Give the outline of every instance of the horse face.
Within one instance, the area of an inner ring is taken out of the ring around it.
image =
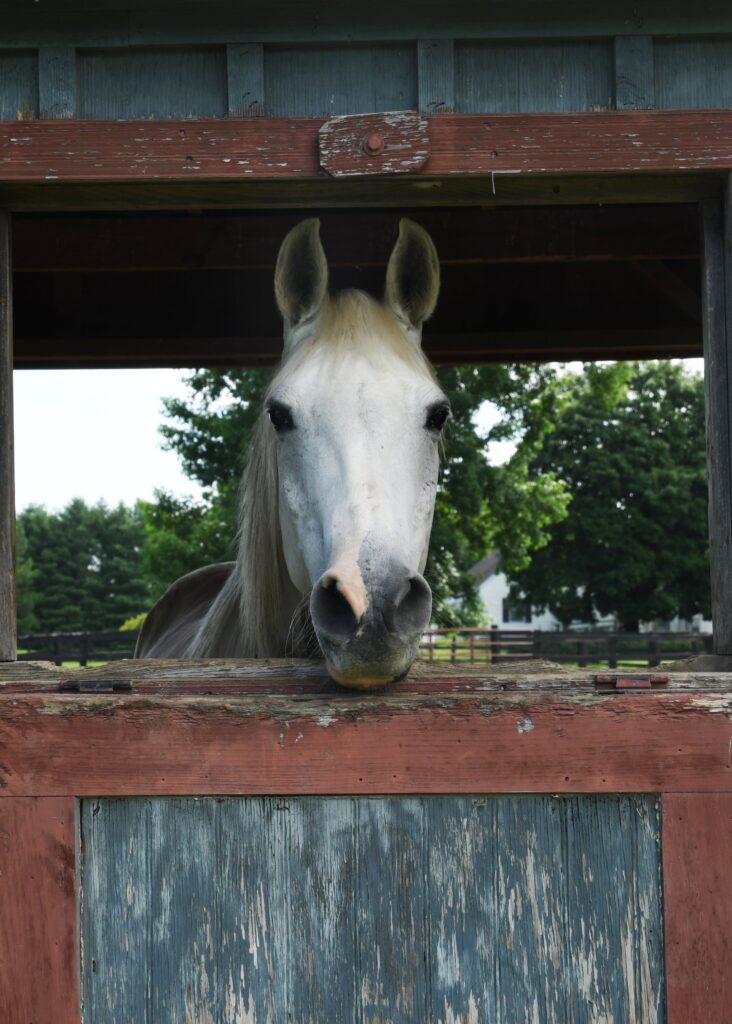
[[[416,225],[404,221],[387,273],[386,303],[380,303],[357,291],[327,297],[327,270],[315,220],[295,227],[283,244],[276,274],[276,291],[286,328],[285,362],[271,389],[266,408],[276,437],[280,525],[287,568],[295,587],[310,595],[310,616],[332,677],[350,687],[376,687],[405,674],[416,655],[421,634],[429,623],[432,595],[422,575],[426,559],[437,485],[440,435],[450,410],[418,346],[422,322],[433,310],[439,283],[437,257],[429,237]]]

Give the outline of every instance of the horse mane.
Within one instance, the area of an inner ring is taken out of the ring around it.
[[[243,479],[237,563],[201,624],[186,655],[190,657],[241,657],[252,658],[312,655],[317,649],[309,614],[309,595],[299,595],[290,580],[285,560],[280,527],[276,439],[263,410],[256,425]],[[276,387],[295,374],[303,361],[319,349],[336,361],[357,350],[381,364],[386,356],[405,361],[433,381],[434,373],[419,344],[406,335],[393,311],[362,291],[347,290],[326,299],[316,321],[301,338],[290,339],[282,361],[268,389],[265,403]]]

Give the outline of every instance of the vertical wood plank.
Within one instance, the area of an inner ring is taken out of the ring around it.
[[[732,655],[732,284],[728,278],[732,268],[730,245],[732,230],[731,190],[728,177],[724,207],[711,200],[702,205],[702,303],[704,347],[707,454],[709,493],[709,520],[711,591],[714,652],[721,655]]]
[[[449,113],[455,111],[455,89],[454,44],[451,39],[429,39],[417,41],[417,66],[419,111],[425,114]]]
[[[78,982],[76,881],[76,812],[74,798],[0,798],[0,1020],[7,1024],[80,1024],[80,1010]]]
[[[732,975],[729,968],[732,955],[732,872],[730,866],[732,843],[732,793],[719,794],[665,794],[663,798],[663,854],[668,1024],[687,1024],[692,1021],[728,1021],[732,1002]]]
[[[563,831],[565,801],[538,798],[496,801],[496,873],[497,907],[496,935],[504,937],[497,945],[497,981],[500,1021],[534,1021],[557,1024],[573,1019],[566,1010],[578,983],[568,968],[565,920],[568,882],[563,869]]]
[[[82,933],[81,956],[82,988],[84,995],[84,1024],[106,1024],[118,1020],[133,1021],[137,1024],[154,1024],[150,1014],[151,980],[151,872],[152,866],[150,832],[151,802],[146,800],[107,800],[86,800],[82,803],[81,824],[83,859],[81,874],[81,915]],[[103,905],[106,913],[98,913]]]
[[[265,111],[264,102],[264,64],[263,45],[254,43],[233,43],[226,46],[228,102],[228,116],[233,117],[246,117],[263,115]]]
[[[61,45],[40,46],[38,53],[39,99],[39,117],[48,119],[73,118],[76,112],[76,51],[74,47]]]
[[[567,844],[564,865],[568,890],[566,903],[568,946],[572,953],[572,995],[564,1019],[575,1020],[632,1021],[636,1024],[659,1024],[664,1018],[662,927],[659,868],[660,862],[658,809],[653,797],[613,797],[590,802],[574,797],[565,802],[567,817]]]
[[[357,972],[360,994],[362,1024],[411,1024],[432,1019],[428,1007],[426,959],[427,950],[423,807],[420,799],[383,800],[366,798],[358,801],[356,837],[357,862],[356,879],[358,896],[356,926]]]
[[[305,957],[318,954],[307,948],[293,947],[290,940],[292,887],[289,874],[298,867],[292,864],[292,832],[297,833],[298,807],[293,807],[294,826],[289,811],[289,802],[274,797],[261,800],[242,801],[234,799],[217,801],[219,861],[211,861],[210,875],[215,879],[216,927],[212,940],[216,950],[219,997],[218,1006],[211,1001],[211,1021],[290,1021],[289,1004],[292,974]]]
[[[678,36],[674,38],[656,38],[654,45],[654,57],[657,107],[667,109],[705,109],[724,108],[732,106],[732,39],[727,32],[700,38]]]
[[[283,801],[287,809],[281,815],[290,821],[290,881],[285,909],[289,934],[290,994],[288,1019],[306,1024],[320,1024],[325,1021],[360,1022],[361,979],[358,972],[357,941],[357,911],[354,889],[357,877],[356,800],[346,799]]]
[[[447,800],[425,799],[426,826],[425,835],[429,873],[429,934],[430,1020],[467,1024],[473,1021],[500,1021],[497,977],[499,945],[513,946],[512,936],[497,929],[499,892],[496,858],[497,845],[495,800],[476,797]]]
[[[13,381],[12,279],[11,266],[11,216],[8,211],[0,210],[0,661],[13,661],[16,657],[15,531],[13,400]]]
[[[655,89],[653,55],[653,38],[649,36],[616,36],[615,41],[615,92],[617,109],[649,109],[655,107]]]

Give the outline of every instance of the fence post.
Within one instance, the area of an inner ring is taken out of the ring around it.
[[[89,634],[83,634],[80,639],[80,666],[86,667],[89,655]]]
[[[659,644],[657,638],[651,637],[648,643],[649,654],[648,659],[648,667],[657,667],[660,663],[660,653]]]
[[[533,633],[532,657],[539,660],[542,656],[542,632],[536,629]]]
[[[491,630],[490,648],[491,650],[491,660],[495,665],[500,661],[499,651],[499,631],[497,625],[492,625]]]
[[[617,638],[611,635],[608,639],[608,666],[613,669],[617,667]]]
[[[585,639],[577,640],[578,667],[583,668],[587,666],[587,658],[586,654],[587,650],[587,645]]]
[[[471,632],[469,635],[469,660],[472,665],[475,661],[475,635]]]
[[[455,632],[452,637],[451,646],[451,663],[454,664],[456,663],[457,641],[457,635]]]
[[[62,641],[60,636],[54,636],[52,645],[53,657],[54,663],[59,666],[62,665]]]

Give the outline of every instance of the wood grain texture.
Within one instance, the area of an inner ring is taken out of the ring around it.
[[[77,914],[75,868],[76,831],[75,802],[72,798],[30,799],[0,799],[0,993],[0,1019],[6,1024],[80,1024],[78,985]]]
[[[261,44],[251,43],[227,44],[226,55],[228,102],[228,117],[243,117],[260,116],[264,114],[264,83],[263,48]]]
[[[0,182],[166,180],[200,180],[319,177],[316,137],[323,122],[320,118],[267,118],[220,121],[184,121],[127,123],[110,121],[27,122],[21,126],[0,124]],[[428,117],[431,155],[422,173],[430,175],[493,175],[492,191],[496,190],[495,175],[607,174],[625,172],[721,171],[732,168],[729,140],[732,129],[732,111],[625,111],[576,114],[497,114],[489,116],[445,115]]]
[[[13,383],[12,378],[13,360],[12,285],[11,216],[6,210],[0,209],[0,661],[14,661],[16,654],[15,531],[13,409]]]
[[[0,50],[0,120],[14,121],[36,117],[38,112],[38,57],[34,47],[25,51]]]
[[[9,693],[0,697],[0,742],[3,752],[0,787],[7,796],[54,795],[380,793],[722,791],[730,786],[731,697],[729,692],[687,694],[512,691],[399,693],[361,697],[308,694],[284,696],[113,694],[85,695]]]
[[[169,47],[109,50],[80,50],[77,57],[77,101],[79,118],[97,119],[110,118],[138,118],[181,119],[195,117],[224,117],[228,108],[226,53],[223,46],[187,48]]]
[[[617,36],[614,41],[615,103],[617,109],[649,109],[655,107],[654,50],[654,41],[651,36],[640,35],[636,36]]]
[[[44,119],[69,119],[76,116],[77,106],[76,92],[77,88],[76,53],[75,47],[47,45],[40,47],[38,53],[39,105],[39,116]]]
[[[361,1021],[406,1024],[423,1021],[465,1024],[482,1021],[564,1024],[569,1020],[601,1020],[618,1024],[664,1021],[658,804],[652,797],[502,799],[480,797],[383,799],[93,800],[83,802],[83,976],[89,1024],[125,1020],[165,1024],[169,1021]],[[146,927],[140,927],[142,907],[147,909]]]
[[[732,106],[732,37],[686,38],[682,37],[673,39],[658,39],[654,41],[654,57],[657,106],[665,108],[694,107],[723,108]]]
[[[321,127],[318,137],[320,168],[334,178],[386,175],[413,174],[421,170],[429,160],[429,137],[427,120],[414,112],[398,112],[386,114],[354,115],[332,118]],[[377,153],[370,152],[368,146],[373,141],[379,148]]]
[[[420,39],[417,44],[418,109],[422,114],[441,114],[455,112],[455,77],[454,44],[452,40],[436,39]]]
[[[608,40],[576,41],[557,41],[509,42],[504,41],[462,42],[455,46],[456,109],[462,113],[491,113],[568,112],[612,109],[614,96],[612,43]]]
[[[728,277],[732,268],[732,190],[728,187],[725,204],[706,203],[703,208],[702,304],[704,340],[707,455],[709,488],[709,525],[712,612],[714,619],[714,653],[725,655],[732,654],[732,498],[732,288]]]
[[[732,954],[732,875],[730,871],[730,850],[732,846],[732,792],[713,795],[667,793],[663,798],[663,860],[668,1016],[669,1024],[687,1024],[691,1021],[721,1021],[727,1019],[732,1003],[732,982],[729,965]]]
[[[416,54],[414,45],[354,45],[340,46],[331,44],[327,46],[312,45],[305,47],[295,45],[266,47],[264,54],[265,109],[268,117],[328,117],[385,111],[415,110],[417,106]]]
[[[371,178],[335,181],[329,178],[290,178],[284,186],[278,179],[183,181],[170,182],[141,180],[108,182],[0,182],[0,201],[15,212],[186,211],[241,209],[342,209],[356,207],[398,209],[405,207],[463,207],[551,206],[640,203],[644,204],[693,203],[722,197],[725,173],[714,174],[704,170],[670,174],[656,173],[571,175],[559,174],[540,175],[456,176],[433,179],[405,177],[401,179]]]

